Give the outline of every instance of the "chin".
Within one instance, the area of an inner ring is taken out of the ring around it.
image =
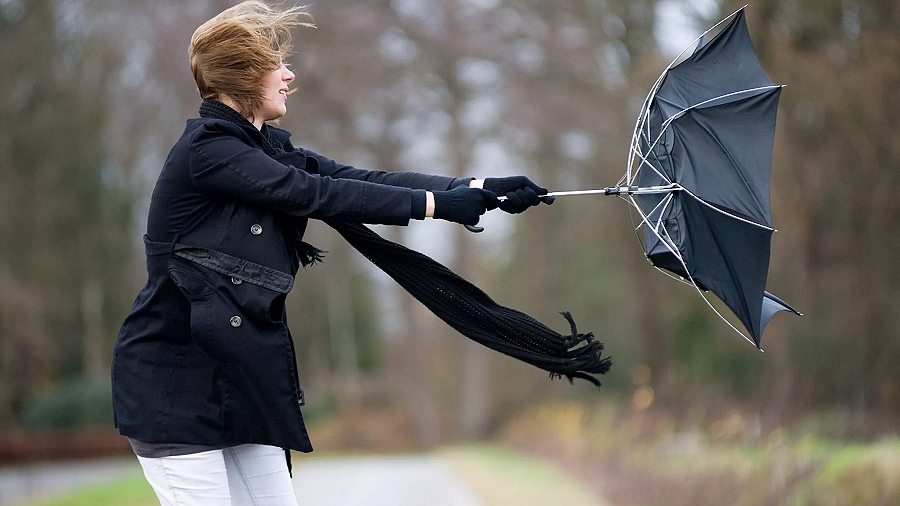
[[[273,112],[265,116],[264,122],[265,121],[273,121],[277,120],[281,118],[286,114],[286,110],[279,112],[277,112],[273,111]]]

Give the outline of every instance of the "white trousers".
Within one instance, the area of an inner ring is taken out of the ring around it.
[[[146,478],[154,490],[162,506],[298,506],[286,463],[284,450],[276,447],[254,444],[247,444],[220,450],[215,450],[186,455],[155,458],[138,457]]]

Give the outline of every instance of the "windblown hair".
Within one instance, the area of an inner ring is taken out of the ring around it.
[[[191,68],[202,99],[221,99],[223,94],[234,101],[242,115],[253,121],[254,114],[262,105],[263,88],[262,81],[265,74],[274,70],[292,53],[290,29],[295,26],[315,27],[311,22],[303,22],[303,18],[311,20],[311,16],[303,6],[284,8],[272,7],[260,1],[249,0],[227,9],[197,28],[191,39],[189,50]]]

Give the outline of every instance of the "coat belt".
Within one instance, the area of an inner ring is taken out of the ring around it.
[[[218,251],[212,249],[186,245],[176,242],[167,243],[152,241],[145,234],[144,239],[145,249],[147,256],[154,256],[172,254],[191,261],[217,272],[259,286],[285,294],[289,293],[292,288],[294,280],[293,276],[278,270]]]

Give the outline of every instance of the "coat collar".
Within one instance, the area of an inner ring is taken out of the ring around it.
[[[288,142],[290,134],[286,131],[263,124],[262,129],[257,129],[250,121],[235,110],[223,103],[213,99],[205,99],[200,106],[199,113],[202,118],[218,119],[231,122],[240,127],[270,156],[276,155],[285,152],[284,146]]]

